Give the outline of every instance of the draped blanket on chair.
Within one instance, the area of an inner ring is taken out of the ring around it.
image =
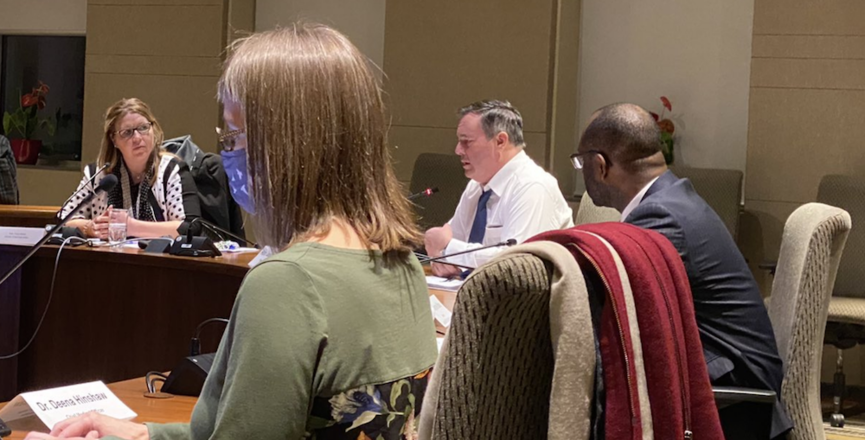
[[[695,318],[692,297],[683,263],[672,244],[660,234],[623,223],[585,224],[571,229],[541,233],[528,241],[554,241],[567,247],[580,265],[588,283],[595,283],[593,291],[605,293],[599,326],[595,331],[599,341],[605,393],[604,417],[605,437],[609,439],[675,439],[724,440],[714,401]]]

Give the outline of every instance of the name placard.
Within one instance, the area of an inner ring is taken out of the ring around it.
[[[18,227],[0,226],[0,244],[8,245],[31,246],[38,242],[46,233],[45,228]]]
[[[432,313],[435,320],[436,320],[445,327],[449,327],[451,322],[452,312],[448,310],[440,300],[434,295],[430,295],[429,297]]]
[[[0,417],[12,430],[38,430],[43,431],[52,429],[55,424],[68,418],[74,417],[88,412],[95,411],[116,418],[126,420],[134,418],[138,415],[124,404],[100,381],[86,383],[39,391],[23,393],[17,396],[0,411]]]

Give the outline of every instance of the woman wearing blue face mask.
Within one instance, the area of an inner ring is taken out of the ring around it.
[[[233,196],[251,215],[257,241],[280,251],[249,271],[239,291],[226,330],[189,423],[139,425],[92,413],[58,423],[50,434],[61,438],[114,436],[132,439],[301,439],[355,440],[360,438],[417,439],[417,422],[436,352],[435,332],[423,270],[412,250],[422,242],[411,208],[393,171],[387,145],[387,122],[380,86],[365,57],[342,35],[326,26],[300,24],[243,38],[231,48],[218,89],[227,129],[220,135]],[[31,439],[52,438],[34,432]]]
[[[229,124],[227,130],[216,129],[218,136],[224,168],[228,177],[231,196],[239,206],[249,214],[254,214],[255,210],[252,199],[250,180],[248,173],[246,146],[246,137],[244,131]]]

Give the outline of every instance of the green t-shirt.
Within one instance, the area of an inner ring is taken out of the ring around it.
[[[342,249],[315,243],[300,243],[268,259],[251,270],[242,284],[211,370],[189,424],[148,424],[151,439],[257,438],[304,438],[312,424],[309,417],[314,399],[327,398],[367,385],[377,385],[415,376],[433,366],[437,355],[434,327],[423,270],[414,255],[405,262],[385,266],[380,252]]]

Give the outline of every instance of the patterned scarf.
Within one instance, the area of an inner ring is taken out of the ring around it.
[[[124,209],[133,208],[132,214],[135,219],[146,221],[155,221],[155,217],[153,209],[149,201],[149,194],[151,190],[151,182],[153,178],[152,163],[152,158],[146,166],[147,172],[139,186],[138,192],[135,196],[135,201],[133,204],[133,196],[131,193],[131,178],[122,157],[120,155],[118,163],[113,172],[120,182],[120,185],[116,185],[111,191],[108,196],[108,204],[114,207],[121,207]]]

